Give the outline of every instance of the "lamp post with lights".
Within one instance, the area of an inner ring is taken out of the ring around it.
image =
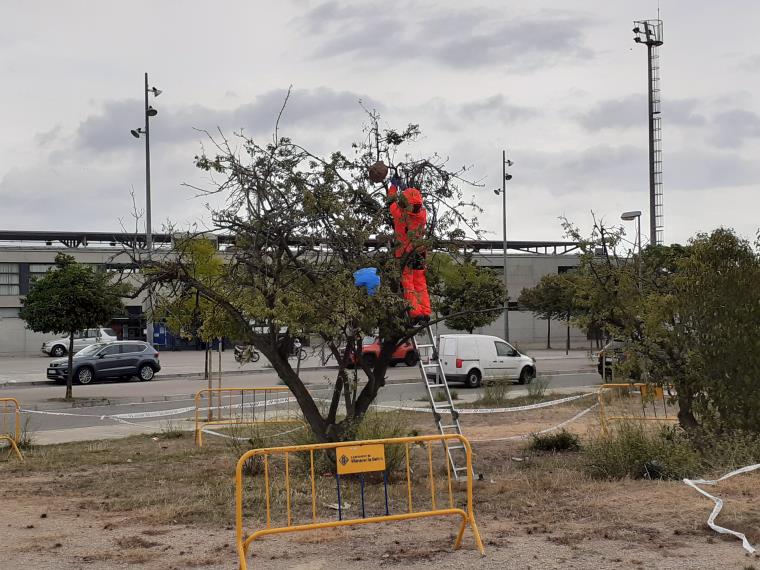
[[[508,282],[507,253],[508,246],[507,239],[507,211],[506,188],[506,182],[512,179],[512,175],[506,172],[506,168],[514,164],[512,161],[506,158],[506,151],[502,150],[502,189],[494,189],[494,193],[497,195],[501,194],[503,199],[503,272],[505,292],[506,295],[504,309],[504,340],[509,342],[509,305]]]
[[[639,289],[642,285],[642,262],[641,255],[642,257],[641,240],[641,227],[640,222],[642,211],[630,211],[628,212],[624,212],[621,216],[621,220],[626,221],[636,221],[637,235],[637,242],[636,242],[638,253],[637,268]]]
[[[130,131],[135,138],[139,138],[143,134],[145,139],[146,209],[145,246],[148,256],[150,256],[152,249],[151,193],[150,156],[150,118],[157,115],[158,111],[149,105],[149,93],[152,93],[154,97],[158,97],[163,91],[155,87],[149,88],[148,75],[146,71],[144,78],[144,128],[138,128]],[[152,309],[152,296],[149,289],[148,295],[149,311],[149,315],[146,321],[146,339],[148,343],[153,344],[154,336],[153,332]]]

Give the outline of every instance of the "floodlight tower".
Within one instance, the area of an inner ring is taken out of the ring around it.
[[[663,244],[664,223],[662,170],[661,133],[659,48],[663,43],[663,28],[662,19],[635,21],[633,30],[635,43],[647,45],[648,55],[648,102],[649,124],[649,167],[650,189],[650,244]]]

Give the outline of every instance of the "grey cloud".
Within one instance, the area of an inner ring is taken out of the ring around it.
[[[578,193],[582,201],[582,192],[589,189],[603,189],[612,192],[640,192],[644,202],[648,193],[648,154],[647,147],[598,145],[593,147],[564,153],[520,153],[518,148],[514,154],[516,165],[513,170],[513,174],[533,186],[548,188],[554,194]],[[669,191],[690,191],[751,185],[760,182],[760,164],[732,153],[684,150],[669,152],[663,152],[664,188],[666,199]]]
[[[244,129],[247,134],[273,133],[277,118],[286,96],[287,90],[274,90],[258,96],[251,102],[230,110],[217,110],[199,105],[183,107],[172,107],[169,101],[163,97],[152,104],[159,110],[158,116],[151,120],[151,142],[157,144],[178,143],[202,138],[196,129],[213,131],[218,127],[226,132]],[[362,120],[363,112],[358,101],[381,111],[382,106],[370,98],[346,91],[336,91],[325,87],[311,90],[293,90],[280,123],[281,134],[286,128],[339,126],[345,124],[355,125]],[[129,130],[141,126],[143,113],[143,102],[136,99],[106,102],[101,113],[89,117],[80,124],[75,136],[76,143],[81,149],[103,152],[117,150],[135,143],[129,134]]]
[[[586,129],[594,132],[607,128],[647,127],[647,97],[642,94],[633,94],[622,98],[603,101],[599,102],[589,111],[578,116],[579,123]],[[662,108],[662,117],[664,125],[695,126],[702,126],[707,122],[705,117],[695,111],[698,104],[697,99],[672,99],[663,101]]]
[[[412,8],[390,13],[384,4],[363,4],[341,5],[335,2],[320,5],[295,21],[305,32],[323,38],[323,43],[313,56],[325,58],[349,55],[375,61],[403,61],[421,59],[456,68],[501,64],[520,69],[527,69],[537,65],[550,65],[559,61],[592,55],[584,43],[584,33],[592,21],[578,16],[542,13],[532,17],[510,17],[505,11],[471,7],[466,10],[440,8],[432,17],[421,9],[418,13]]]
[[[451,102],[441,97],[434,98],[404,110],[404,114],[411,117],[415,117],[415,121],[425,126],[460,133],[466,136],[474,131],[480,131],[484,128],[499,128],[503,126],[513,125],[517,122],[529,120],[542,114],[539,109],[515,104],[510,102],[502,93],[460,103]]]
[[[753,112],[740,109],[735,109],[717,114],[714,118],[712,126],[712,133],[711,140],[716,147],[723,148],[736,148],[740,147],[749,139],[755,139],[760,137],[760,116]]]

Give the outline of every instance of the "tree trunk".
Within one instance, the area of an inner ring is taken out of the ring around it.
[[[679,423],[686,432],[693,434],[698,431],[700,426],[693,413],[692,407],[693,397],[690,389],[683,382],[674,382],[678,396],[678,407],[679,405],[678,417]]]
[[[551,349],[551,318],[547,318],[547,349]]]
[[[566,346],[566,355],[570,354],[569,353],[570,345],[570,317],[569,313],[568,313],[566,321],[567,325]]]
[[[280,378],[290,390],[296,399],[305,419],[309,425],[316,438],[318,443],[324,443],[335,441],[334,434],[328,432],[328,426],[314,400],[303,382],[290,365],[287,359],[287,352],[283,355],[278,351],[276,346],[263,342],[253,344],[270,362]]]
[[[69,337],[68,360],[68,365],[67,378],[65,400],[73,400],[73,353],[74,335],[74,331],[71,331]]]

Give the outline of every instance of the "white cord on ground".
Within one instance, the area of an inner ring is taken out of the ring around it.
[[[719,482],[734,476],[760,469],[760,464],[754,464],[731,472],[723,476],[716,480],[707,480],[701,479],[697,480],[683,479],[683,482],[714,502],[715,505],[707,521],[708,526],[718,533],[733,535],[741,540],[743,548],[751,554],[757,551],[749,542],[745,535],[742,533],[725,528],[715,524],[714,522],[723,507],[723,500],[708,493],[696,485],[715,485]]]
[[[471,443],[484,443],[502,441],[524,440],[536,435],[547,433],[561,428],[577,420],[585,415],[598,406],[598,404],[595,404],[580,412],[571,418],[556,425],[540,431],[531,433],[505,437],[488,439],[470,440]]]

